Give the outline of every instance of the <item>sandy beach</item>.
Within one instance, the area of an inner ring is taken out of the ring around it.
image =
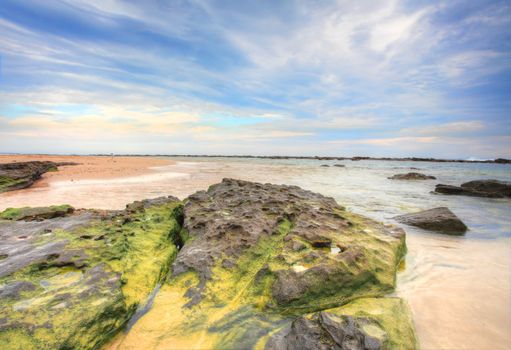
[[[173,164],[172,161],[162,158],[151,157],[121,156],[81,156],[39,155],[0,155],[0,163],[35,161],[72,162],[78,165],[60,166],[58,172],[50,172],[43,175],[42,179],[35,183],[33,187],[38,187],[47,186],[50,182],[55,181],[98,179],[107,179],[136,176],[155,172],[152,167],[163,166]]]

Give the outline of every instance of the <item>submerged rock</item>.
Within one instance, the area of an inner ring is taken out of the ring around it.
[[[461,195],[491,198],[511,198],[511,182],[495,180],[477,180],[464,183],[460,186],[456,186],[440,184],[436,185],[435,192],[450,195]]]
[[[0,164],[0,193],[3,192],[29,187],[45,173],[49,171],[57,171],[58,163],[47,161],[30,161],[28,162],[19,162]]]
[[[151,202],[145,202],[141,209],[121,211],[105,211],[83,210],[72,213],[69,209],[63,210],[64,216],[54,217],[55,210],[44,208],[23,208],[17,211],[12,208],[8,213],[18,213],[10,220],[0,220],[0,324],[0,349],[97,349],[108,340],[125,325],[139,304],[143,303],[152,290],[166,275],[176,252],[174,240],[180,230],[181,204],[172,197]],[[38,221],[28,221],[35,215]]]
[[[427,230],[431,230],[453,235],[463,235],[467,230],[467,226],[451,211],[445,207],[437,208],[426,210],[416,213],[401,215],[394,218],[397,221],[405,224],[422,228]]]
[[[427,175],[421,173],[413,172],[409,172],[411,173],[401,174],[397,174],[390,177],[388,177],[388,179],[399,180],[425,180],[436,179],[436,177]]]
[[[118,348],[150,348],[172,344],[177,348],[251,348],[263,346],[269,333],[290,324],[296,317],[346,304],[360,297],[382,296],[394,290],[396,270],[406,250],[404,230],[388,227],[369,219],[346,211],[331,198],[293,186],[263,184],[225,178],[222,183],[211,186],[207,191],[200,191],[185,200],[183,230],[181,234],[184,244],[174,262],[172,275],[161,288],[150,311],[136,323]],[[403,321],[413,340],[413,328],[406,307],[402,313],[389,313],[390,322],[379,326],[391,338],[400,338],[389,330],[389,325]],[[415,349],[415,343],[406,338],[407,346],[401,349]]]

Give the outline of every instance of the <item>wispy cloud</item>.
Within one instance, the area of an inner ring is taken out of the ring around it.
[[[245,153],[335,154],[342,151],[332,145],[354,145],[372,147],[374,154],[382,147],[388,155],[426,151],[441,158],[446,147],[460,140],[475,143],[473,148],[456,148],[460,157],[508,156],[507,139],[498,138],[510,134],[511,87],[509,77],[511,73],[511,5],[505,1],[483,1],[468,4],[462,0],[427,4],[394,0],[349,2],[292,0],[279,2],[171,1],[128,2],[119,0],[85,1],[24,1],[4,0],[0,9],[0,51],[1,55],[0,104],[0,151],[38,151],[42,137],[62,140],[47,147],[48,152],[58,152],[67,141],[69,151],[95,150],[109,152],[107,138],[115,138],[120,150],[140,153],[155,152],[158,145],[169,153],[202,151],[220,153],[237,149]],[[438,145],[428,148],[425,143]]]

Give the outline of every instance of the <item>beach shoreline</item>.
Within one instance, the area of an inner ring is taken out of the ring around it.
[[[57,181],[109,179],[131,177],[149,174],[156,172],[153,168],[163,166],[175,164],[173,160],[155,157],[114,156],[93,156],[71,155],[39,155],[35,154],[19,155],[0,155],[0,163],[22,162],[35,161],[51,161],[57,163],[78,163],[75,165],[64,165],[58,167],[58,171],[45,173],[32,187],[42,187],[47,186],[51,182]]]

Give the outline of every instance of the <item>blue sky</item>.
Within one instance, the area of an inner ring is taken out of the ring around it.
[[[26,0],[1,0],[0,8],[0,152],[53,153],[120,153],[304,155],[432,156],[442,158],[478,158],[511,157],[511,3],[507,1],[297,1],[210,1]]]

